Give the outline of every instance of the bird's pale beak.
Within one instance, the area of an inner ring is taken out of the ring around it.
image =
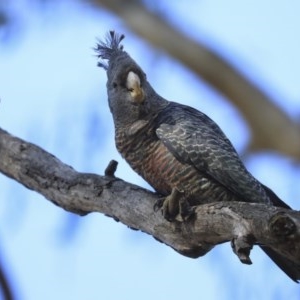
[[[140,79],[138,75],[132,71],[131,70],[128,74],[126,84],[126,86],[131,96],[133,102],[137,104],[141,104],[144,102],[145,96],[143,88],[141,87],[141,83]]]

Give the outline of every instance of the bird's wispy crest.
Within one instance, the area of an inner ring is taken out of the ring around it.
[[[108,62],[104,61],[106,60],[110,60],[113,55],[123,51],[123,45],[120,44],[121,42],[125,37],[125,35],[116,33],[113,29],[106,34],[105,40],[101,40],[99,39],[97,44],[95,48],[93,49],[96,51],[97,55],[100,60],[97,65],[100,67],[104,68],[106,71],[108,68]]]

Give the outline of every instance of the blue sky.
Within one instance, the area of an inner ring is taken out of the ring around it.
[[[140,185],[147,186],[143,180],[134,173],[120,157],[114,148],[113,125],[106,98],[106,77],[104,71],[96,67],[96,61],[92,49],[98,37],[103,37],[106,31],[113,28],[126,34],[124,47],[144,69],[151,83],[158,92],[166,98],[196,107],[209,115],[221,126],[239,151],[244,151],[250,136],[249,129],[237,110],[217,92],[212,90],[179,63],[159,52],[138,37],[130,33],[120,19],[103,11],[96,12],[86,5],[76,5],[69,3],[51,6],[43,15],[35,7],[26,8],[24,1],[16,1],[23,30],[14,33],[10,43],[0,45],[0,126],[15,135],[39,145],[79,171],[102,174],[108,162],[113,158],[119,161],[117,176]],[[254,264],[250,266],[242,265],[231,251],[229,244],[221,245],[204,257],[196,260],[185,258],[147,235],[130,229],[100,214],[91,214],[83,218],[67,213],[47,201],[43,197],[0,175],[1,196],[0,207],[0,257],[4,262],[19,299],[183,299],[300,299],[299,287],[291,281],[258,249],[253,250],[251,257]],[[300,112],[299,58],[300,46],[298,30],[300,25],[298,14],[300,6],[296,1],[224,1],[210,0],[188,5],[188,1],[161,1],[160,7],[173,24],[196,39],[205,42],[222,54],[273,97],[277,104],[293,118],[299,118]],[[289,159],[273,153],[263,153],[249,156],[246,163],[250,171],[296,209],[300,208],[299,167]]]

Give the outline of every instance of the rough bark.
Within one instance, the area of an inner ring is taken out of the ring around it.
[[[214,246],[228,241],[232,242],[234,252],[238,255],[241,261],[247,263],[251,262],[248,256],[253,244],[275,245],[279,252],[295,262],[300,263],[300,212],[283,209],[260,204],[254,204],[238,202],[225,203],[225,202],[208,204],[197,207],[195,217],[191,221],[185,222],[178,221],[171,223],[166,221],[159,212],[155,213],[152,208],[159,196],[138,186],[126,182],[113,176],[117,164],[111,163],[105,172],[105,176],[78,172],[41,148],[11,135],[0,128],[0,172],[29,188],[38,192],[53,203],[66,210],[82,215],[92,212],[99,212],[112,217],[131,228],[140,230],[151,235],[156,239],[168,245],[183,255],[196,258],[205,254]]]
[[[161,49],[185,65],[202,79],[218,90],[239,109],[251,128],[252,134],[251,144],[249,148],[256,151],[266,150],[274,150],[283,154],[300,160],[300,126],[275,105],[275,101],[269,96],[256,86],[231,64],[225,60],[217,53],[199,41],[195,41],[180,32],[176,29],[161,15],[156,14],[145,7],[141,1],[131,0],[126,1],[120,0],[91,0],[95,7],[104,8],[119,16],[131,30],[138,34],[156,47]]]

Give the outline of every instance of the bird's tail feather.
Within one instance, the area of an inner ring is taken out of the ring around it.
[[[271,189],[266,186],[262,184],[269,198],[274,206],[285,208],[287,209],[291,209],[292,208],[288,205],[277,196]]]
[[[300,266],[294,263],[294,262],[283,256],[278,253],[270,247],[266,246],[260,246],[261,248],[272,260],[282,271],[294,281],[298,283],[300,279]]]

